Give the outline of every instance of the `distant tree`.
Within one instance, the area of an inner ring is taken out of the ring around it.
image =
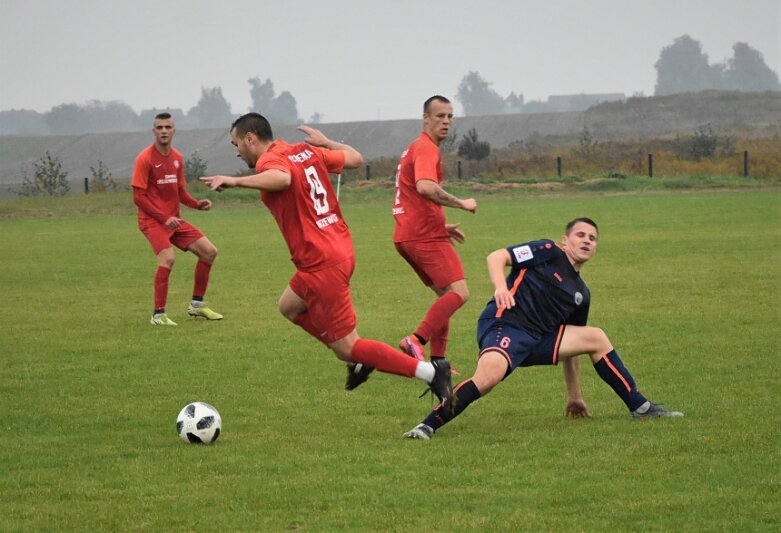
[[[726,89],[741,91],[781,91],[781,86],[778,75],[768,67],[762,54],[745,43],[738,42],[733,45],[733,58],[729,59],[724,74],[724,85]]]
[[[261,82],[259,78],[255,77],[248,80],[250,87],[250,94],[252,105],[249,111],[254,111],[266,116],[273,110],[275,95],[273,83],[268,77],[265,82]]]
[[[68,173],[62,170],[62,163],[60,159],[52,155],[47,151],[43,157],[33,164],[34,170],[34,175],[32,179],[28,177],[26,172],[23,173],[23,182],[20,190],[14,192],[22,196],[40,196],[44,195],[53,196],[64,196],[69,192],[70,188],[67,178]]]
[[[314,112],[310,117],[309,120],[309,124],[319,124],[321,123],[324,116],[324,115],[318,112]]]
[[[458,148],[458,155],[468,160],[480,160],[484,159],[490,155],[490,144],[480,140],[477,132],[475,128],[471,128],[463,138]]]
[[[505,113],[513,114],[522,112],[524,105],[524,99],[523,94],[517,95],[512,91],[504,100],[504,105]]]
[[[101,160],[98,160],[97,167],[90,166],[90,169],[92,177],[89,181],[90,185],[90,191],[99,193],[101,192],[114,191],[118,190],[119,186],[106,166]]]
[[[458,87],[456,98],[461,102],[465,116],[471,116],[492,115],[503,114],[505,107],[504,98],[490,88],[491,84],[487,82],[476,72],[470,71],[462,80]]]
[[[250,85],[250,94],[252,102],[252,106],[251,110],[259,113],[266,117],[272,124],[296,124],[299,120],[296,100],[289,91],[284,91],[278,96],[276,96],[273,83],[269,78],[262,83],[258,77],[247,80]]]
[[[296,100],[289,91],[284,91],[274,100],[273,111],[273,117],[277,123],[289,125],[298,123],[298,117],[297,104]]]
[[[655,96],[686,92],[695,92],[710,89],[721,89],[721,76],[720,67],[713,67],[708,64],[708,56],[702,52],[702,45],[688,35],[684,35],[675,39],[673,44],[662,49],[659,60],[654,64],[657,71],[657,80],[655,90]]]
[[[57,135],[63,135],[79,133],[85,133],[89,131],[89,123],[86,114],[80,106],[74,103],[68,103],[59,105],[54,107],[46,114],[44,119],[52,134]]]
[[[45,116],[45,120],[52,134],[71,134],[94,133],[113,131],[126,131],[133,128],[137,118],[135,111],[126,103],[119,101],[106,101],[92,100],[83,105],[70,103],[57,106],[51,109]]]
[[[201,158],[199,153],[197,150],[192,153],[190,157],[185,159],[185,177],[188,182],[195,180],[203,176],[206,176],[207,168],[207,162]]]
[[[230,125],[233,119],[229,104],[223,96],[221,87],[205,88],[202,88],[201,96],[196,106],[189,110],[187,116],[187,122],[191,127],[198,128],[224,128]]]
[[[0,134],[5,135],[38,135],[51,133],[45,121],[45,116],[37,111],[21,109],[23,110],[12,110],[0,111]]]

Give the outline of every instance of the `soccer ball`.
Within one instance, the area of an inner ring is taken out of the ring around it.
[[[181,439],[188,443],[197,444],[209,444],[217,440],[220,436],[222,423],[220,413],[211,405],[204,402],[192,402],[185,406],[180,412],[177,417],[176,424],[176,429]]]

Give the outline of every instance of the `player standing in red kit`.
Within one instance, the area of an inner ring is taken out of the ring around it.
[[[449,363],[443,359],[432,363],[414,360],[384,343],[359,337],[350,292],[350,280],[356,264],[351,236],[330,182],[330,173],[339,173],[345,168],[356,168],[364,162],[361,154],[349,145],[332,141],[318,130],[302,125],[297,128],[306,134],[305,142],[290,144],[282,140],[274,140],[268,119],[257,113],[248,113],[238,118],[231,126],[231,138],[238,155],[256,174],[244,177],[216,176],[200,178],[214,190],[232,187],[260,189],[262,202],[268,207],[278,226],[289,249],[296,272],[279,299],[279,309],[283,316],[329,347],[342,360],[349,363],[346,389],[352,390],[366,380],[373,369],[408,377],[416,377],[426,382],[441,401],[445,410],[452,411],[452,386]]]
[[[211,267],[218,253],[216,248],[200,230],[180,217],[179,203],[200,210],[210,210],[212,203],[207,199],[197,200],[187,192],[184,171],[184,159],[181,153],[172,146],[172,140],[175,133],[175,126],[170,113],[161,113],[155,116],[153,128],[156,142],[140,152],[136,158],[131,184],[133,188],[133,199],[138,208],[138,224],[141,231],[149,241],[157,258],[158,265],[154,280],[154,309],[151,319],[152,325],[174,326],[178,325],[165,314],[170,273],[175,261],[174,245],[184,251],[191,251],[199,258],[195,268],[193,295],[188,310],[189,315],[214,320],[223,319],[222,315],[208,308],[203,300],[207,288]]]
[[[460,199],[442,189],[443,174],[439,144],[448,137],[453,116],[453,106],[447,98],[436,94],[425,101],[423,108],[423,132],[402,154],[396,177],[396,196],[392,212],[395,219],[394,241],[397,251],[410,265],[424,284],[432,289],[438,297],[430,307],[415,332],[400,341],[400,349],[419,360],[425,359],[425,344],[430,343],[431,361],[445,357],[450,317],[470,298],[462,263],[451,241],[464,242],[464,235],[456,224],[447,224],[443,207],[454,207],[474,213],[477,206],[475,199]]]

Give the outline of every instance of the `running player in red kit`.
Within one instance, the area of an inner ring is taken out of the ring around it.
[[[424,361],[424,346],[429,342],[431,359],[445,358],[450,317],[470,298],[462,263],[451,241],[464,242],[464,235],[456,224],[447,224],[443,207],[454,207],[474,213],[477,206],[475,199],[460,199],[442,189],[443,174],[439,144],[448,137],[453,116],[453,106],[446,97],[435,95],[426,100],[423,107],[423,131],[402,154],[396,177],[396,195],[392,212],[395,219],[394,241],[397,251],[411,266],[425,286],[430,287],[438,296],[415,331],[400,341],[400,348],[410,356]]]
[[[189,315],[214,320],[223,319],[222,315],[208,308],[203,301],[212,265],[218,253],[216,248],[200,230],[180,217],[179,203],[200,210],[210,210],[212,203],[207,199],[196,200],[187,192],[184,171],[184,157],[171,144],[176,129],[170,113],[161,113],[155,116],[153,127],[156,142],[140,152],[136,158],[131,182],[134,202],[138,208],[138,224],[141,231],[149,241],[156,256],[158,265],[154,280],[154,309],[151,319],[152,325],[174,326],[178,325],[165,314],[168,291],[169,277],[175,261],[174,245],[184,251],[191,251],[199,258],[195,268],[193,295],[187,311]]]
[[[355,265],[355,259],[351,236],[330,182],[330,173],[339,173],[345,168],[356,168],[364,162],[361,154],[349,145],[332,141],[318,130],[305,126],[297,128],[307,135],[305,142],[290,144],[282,140],[274,140],[270,125],[265,117],[257,113],[248,113],[238,118],[231,126],[231,138],[238,155],[256,174],[244,177],[216,176],[200,178],[215,191],[227,187],[241,187],[261,190],[261,201],[269,208],[287,244],[297,271],[280,297],[279,309],[283,316],[329,347],[338,358],[349,363],[346,389],[352,390],[367,379],[372,370],[422,379],[439,398],[445,410],[452,411],[452,387],[449,362],[444,359],[431,363],[415,360],[379,341],[359,338],[356,327],[356,318],[350,295],[350,281]]]

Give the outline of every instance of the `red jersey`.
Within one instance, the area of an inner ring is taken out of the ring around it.
[[[442,206],[424,197],[417,192],[416,183],[422,179],[428,179],[440,184],[443,179],[443,174],[440,150],[428,134],[422,132],[418,138],[410,144],[401,157],[396,176],[396,197],[392,212],[395,219],[394,242],[425,241],[448,239],[448,234],[445,228],[446,216]]]
[[[261,198],[274,217],[288,246],[293,262],[299,271],[310,272],[329,267],[355,255],[349,230],[344,220],[330,180],[329,173],[340,173],[344,165],[344,152],[319,148],[303,143],[291,145],[282,140],[275,140],[255,165],[258,173],[272,169],[281,170],[292,175],[289,188],[279,191],[261,191]]]
[[[138,212],[139,223],[150,221],[165,222],[168,218],[181,216],[179,206],[180,202],[191,207],[197,207],[197,201],[185,190],[184,159],[181,153],[173,147],[168,155],[161,154],[153,144],[141,151],[135,161],[134,170],[131,182],[132,187],[144,190],[146,198],[149,202],[150,212],[139,207]]]

